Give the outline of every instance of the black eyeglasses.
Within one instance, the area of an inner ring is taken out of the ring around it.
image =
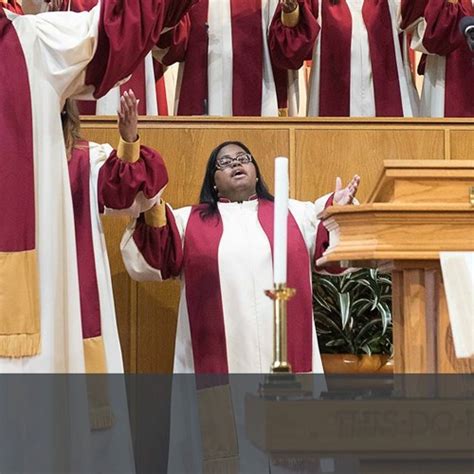
[[[248,153],[241,153],[233,157],[226,155],[220,158],[216,162],[216,169],[221,170],[221,171],[232,166],[234,162],[236,162],[242,165],[252,162],[252,156]]]

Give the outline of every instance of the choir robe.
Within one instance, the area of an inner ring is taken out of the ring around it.
[[[155,72],[152,55],[150,52],[139,65],[126,82],[110,90],[105,96],[100,98],[96,101],[78,101],[78,107],[81,114],[88,115],[115,115],[120,108],[120,98],[124,91],[133,90],[136,96],[141,101],[138,105],[138,113],[141,115],[168,115],[165,90],[161,94],[157,94],[162,91],[161,84],[157,85],[157,81],[162,81],[161,76],[155,78]],[[64,11],[72,11],[79,12],[91,10],[98,2],[98,0],[64,0],[61,9]]]
[[[123,364],[116,318],[110,270],[100,215],[127,215],[135,217],[155,204],[168,178],[161,157],[151,149],[139,146],[139,142],[127,143],[121,140],[116,152],[110,145],[79,141],[73,150],[68,165],[74,214],[77,261],[79,280],[82,329],[86,369],[87,373],[123,373]],[[95,472],[133,472],[133,458],[129,425],[125,385],[120,377],[102,377],[99,381],[88,378],[89,404],[89,417],[93,430],[91,437],[93,468]]]
[[[176,276],[181,279],[181,292],[174,357],[174,373],[195,375],[177,375],[173,377],[171,398],[170,449],[168,459],[168,472],[270,472],[271,460],[249,441],[246,430],[245,401],[247,395],[256,391],[273,362],[273,303],[263,292],[272,287],[273,202],[254,199],[242,203],[218,202],[220,223],[212,219],[204,221],[199,216],[200,206],[182,208],[175,211],[163,205],[148,212],[131,225],[125,234],[121,246],[125,265],[131,276],[139,280],[161,280]],[[294,372],[323,372],[314,325],[312,309],[311,262],[322,254],[328,243],[327,230],[318,223],[316,215],[333,200],[325,196],[314,204],[290,200],[288,226],[288,285],[296,289],[296,295],[288,304],[288,356]],[[322,377],[311,380],[319,391],[325,385]]]
[[[74,149],[68,165],[74,213],[77,259],[80,293],[82,330],[86,356],[86,364],[101,370],[88,370],[87,373],[96,372],[123,373],[123,366],[113,296],[112,283],[105,242],[100,216],[104,214],[127,215],[135,218],[159,201],[159,194],[167,183],[167,175],[161,157],[151,149],[139,146],[139,142],[131,144],[121,141],[116,152],[108,144],[100,145],[95,143],[79,142]],[[101,368],[101,358],[106,360]]]
[[[72,203],[60,116],[65,99],[69,96],[88,92],[98,98],[102,96],[120,80],[129,75],[157,41],[162,30],[175,24],[193,1],[176,3],[169,0],[124,1],[104,0],[97,8],[80,14],[69,12],[48,13],[32,16],[17,16],[5,10],[0,10],[0,80],[0,140],[2,147],[0,158],[0,185],[5,195],[11,196],[0,204],[0,362],[0,372],[85,372],[80,311],[80,304]]]
[[[273,303],[263,292],[272,287],[273,202],[255,199],[240,203],[218,202],[219,218],[201,219],[200,214],[202,206],[188,207],[177,210],[162,206],[162,213],[149,226],[143,217],[132,223],[124,235],[121,245],[125,265],[132,278],[139,280],[159,280],[179,276],[181,280],[181,294],[175,348],[174,373],[269,373],[273,358]],[[328,243],[328,236],[322,224],[318,225],[317,215],[333,198],[323,197],[314,204],[290,200],[289,205],[288,285],[296,290],[296,296],[288,302],[288,358],[295,372],[323,372],[313,318],[312,305],[311,262],[322,254]]]
[[[335,2],[307,0],[318,22],[317,38],[314,44],[308,45],[310,24],[289,28],[284,26],[276,14],[270,30],[270,49],[275,64],[281,68],[298,69],[307,58],[309,46],[313,47],[312,51],[312,70],[309,87],[308,116],[402,116],[409,117],[417,115],[418,100],[417,93],[409,72],[409,63],[403,59],[408,56],[402,49],[397,23],[398,0],[339,0]],[[299,21],[308,21],[309,16],[303,17]]]
[[[278,81],[271,61],[267,38],[267,32],[279,0],[202,0],[190,10],[179,35],[165,44],[158,45],[162,51],[160,60],[167,66],[180,61],[180,71],[177,87],[177,115],[249,116],[277,116],[279,112]],[[285,101],[280,97],[280,105]]]
[[[420,5],[419,11],[424,5],[423,18],[417,22],[415,17],[412,22],[402,19],[402,24],[405,23],[412,35],[412,48],[426,54],[426,60],[420,112],[421,116],[440,117],[474,117],[474,96],[472,92],[472,85],[474,81],[474,69],[472,65],[472,54],[467,45],[466,40],[459,30],[458,26],[462,17],[474,14],[473,0],[459,0],[459,2],[451,2],[444,0],[416,0]]]

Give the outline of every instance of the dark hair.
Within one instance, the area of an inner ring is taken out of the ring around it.
[[[199,203],[204,206],[200,213],[201,217],[204,218],[210,217],[214,215],[218,212],[218,208],[217,204],[219,199],[218,194],[214,187],[215,183],[214,177],[216,170],[216,165],[217,157],[221,149],[229,145],[235,145],[241,148],[252,157],[252,162],[256,169],[256,175],[258,179],[256,185],[256,193],[259,198],[273,201],[274,199],[272,195],[269,191],[262,176],[258,165],[253,155],[246,145],[238,141],[226,141],[217,146],[211,153],[207,163],[205,174],[200,193]]]

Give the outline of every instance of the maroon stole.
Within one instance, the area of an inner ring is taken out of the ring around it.
[[[0,188],[3,194],[0,204],[0,357],[20,357],[36,355],[40,352],[40,326],[39,287],[35,235],[35,192],[34,169],[33,133],[30,88],[27,66],[20,42],[12,23],[7,18],[0,8],[0,144]]]
[[[187,225],[184,242],[184,260],[186,293],[195,368],[195,374],[228,373],[225,330],[219,278],[218,257],[219,244],[223,231],[223,223],[218,215],[209,219],[203,220],[200,215],[203,206],[193,206]],[[289,213],[288,224],[288,285],[296,290],[296,296],[289,302],[288,309],[289,316],[288,333],[288,357],[294,372],[308,372],[312,370],[312,330],[313,326],[312,295],[309,254],[300,230],[293,216]],[[273,241],[273,202],[259,200],[258,213],[259,221],[268,238],[271,246]]]
[[[189,14],[191,22],[188,45],[185,58],[183,75],[180,90],[178,110],[178,115],[203,115],[207,114],[207,107],[205,103],[208,99],[208,79],[207,75],[208,65],[208,34],[207,29],[208,7],[208,0],[202,0],[190,10]]]
[[[263,40],[262,33],[261,0],[220,0],[230,1],[231,11],[233,54],[233,95],[232,99],[234,115],[261,116],[263,61]],[[179,98],[178,115],[200,115],[207,114],[208,88],[208,36],[207,25],[209,4],[207,0],[202,0],[190,10],[191,25],[189,40],[185,58],[184,69]],[[216,84],[210,87],[220,87]]]
[[[80,293],[81,317],[83,340],[85,341],[101,337],[101,319],[100,304],[94,253],[91,218],[90,185],[90,166],[89,147],[87,142],[80,142],[74,150],[68,164],[74,214],[76,245],[78,272]],[[89,364],[86,351],[86,371]],[[106,367],[101,368],[106,372]]]
[[[345,0],[340,0],[334,4],[327,1],[321,1],[321,15],[322,19],[321,40],[320,109],[319,116],[350,116],[351,43],[352,21],[350,10]],[[376,116],[403,116],[400,87],[396,59],[390,12],[387,0],[365,0],[362,12],[368,35],[374,86]]]
[[[231,0],[232,41],[233,45],[233,95],[232,99],[234,116],[261,116],[263,60],[263,46],[261,0]]]

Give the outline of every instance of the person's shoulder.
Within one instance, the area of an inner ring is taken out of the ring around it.
[[[109,143],[104,143],[100,144],[95,142],[89,141],[84,140],[84,143],[87,143],[90,151],[93,152],[97,153],[101,153],[107,156],[109,156],[114,149]]]

